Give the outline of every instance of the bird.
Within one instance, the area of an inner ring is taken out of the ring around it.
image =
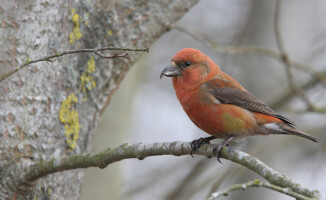
[[[230,76],[222,71],[219,66],[206,55],[196,49],[190,48],[186,48],[177,52],[172,58],[169,65],[164,68],[160,75],[160,79],[164,76],[171,77],[174,89],[177,97],[184,110],[194,124],[205,132],[211,135],[210,137],[200,138],[191,142],[191,155],[199,149],[202,144],[210,143],[212,139],[225,139],[213,149],[219,162],[221,149],[235,139],[255,135],[283,134],[299,136],[315,142],[319,142],[316,138],[305,133],[297,129],[294,122],[276,112],[249,92],[239,83]]]

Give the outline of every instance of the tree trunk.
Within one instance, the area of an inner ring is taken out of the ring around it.
[[[97,125],[103,111],[108,104],[111,97],[131,65],[142,55],[137,52],[130,52],[130,60],[122,58],[104,59],[90,53],[83,53],[64,56],[48,62],[39,62],[26,67],[0,83],[0,138],[0,199],[79,199],[83,170],[76,170],[52,174],[35,182],[28,182],[18,185],[15,181],[23,172],[16,172],[17,177],[4,176],[5,172],[18,165],[29,165],[36,161],[45,160],[55,157],[89,152],[93,133]],[[0,0],[0,64],[0,75],[13,70],[28,59],[36,59],[68,49],[93,48],[109,46],[142,48],[151,46],[152,42],[166,31],[195,4],[198,0],[150,1],[119,1],[115,3],[103,1],[70,1],[57,0],[39,1],[12,1]]]

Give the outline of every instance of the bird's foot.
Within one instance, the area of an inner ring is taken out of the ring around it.
[[[220,143],[215,147],[213,149],[213,154],[215,154],[217,158],[218,162],[219,162],[222,164],[221,160],[220,162],[221,154],[221,151],[223,147],[228,146],[230,145],[228,145],[234,138],[235,137],[231,137],[227,139]]]
[[[216,139],[216,137],[212,136],[208,137],[202,138],[195,140],[194,139],[191,143],[191,149],[190,154],[194,159],[193,154],[193,153],[197,151],[203,143],[204,144],[209,144],[211,140]]]
[[[218,162],[221,162],[219,163],[224,164],[220,161],[221,155],[221,151],[223,147],[228,146],[230,146],[228,144],[222,145],[221,146],[222,143],[223,142],[219,143],[216,147],[213,148],[213,154],[215,154],[217,158]]]

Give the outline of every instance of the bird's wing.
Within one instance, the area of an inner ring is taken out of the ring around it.
[[[279,114],[270,108],[256,97],[249,92],[245,90],[236,88],[238,87],[233,87],[229,81],[216,78],[204,83],[201,87],[203,90],[207,92],[217,100],[221,103],[226,104],[230,104],[238,106],[246,109],[252,111],[272,116],[278,118],[286,123],[291,126],[295,126],[294,122]]]

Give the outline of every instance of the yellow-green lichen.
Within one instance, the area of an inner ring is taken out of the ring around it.
[[[94,58],[92,55],[91,57],[88,61],[86,65],[87,65],[86,71],[83,73],[80,79],[81,79],[81,88],[84,93],[86,93],[87,89],[89,91],[96,87],[96,83],[92,76],[90,74],[95,71],[95,67],[96,67]]]
[[[77,103],[79,101],[78,100],[74,93],[72,93],[61,103],[61,107],[59,113],[59,118],[60,122],[64,124],[65,130],[64,136],[65,136],[67,144],[71,149],[75,149],[76,145],[76,142],[79,137],[80,126],[79,121],[79,115],[77,111],[73,109],[71,109],[73,103]]]
[[[86,93],[87,90],[92,90],[95,86],[96,88],[96,83],[92,76],[88,75],[87,72],[84,72],[82,76],[81,77],[81,88],[84,93]]]
[[[82,33],[80,31],[80,20],[79,16],[76,12],[75,9],[73,9],[71,10],[73,25],[73,30],[70,34],[69,37],[69,42],[72,44],[77,40],[81,38],[82,37]]]
[[[110,28],[107,32],[106,37],[109,37],[113,35],[112,30]]]
[[[29,58],[27,58],[25,62],[27,64],[32,62],[33,61]]]
[[[87,73],[91,73],[95,71],[95,61],[93,56],[90,56],[92,57],[88,60],[87,65],[86,73],[87,71]]]

